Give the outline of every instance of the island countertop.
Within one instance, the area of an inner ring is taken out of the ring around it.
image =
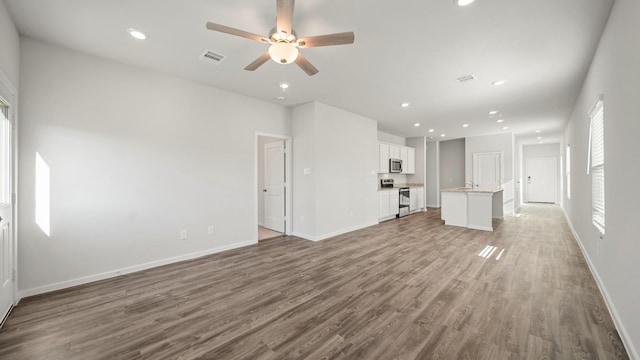
[[[503,191],[505,190],[501,188],[492,189],[486,188],[480,188],[458,187],[454,187],[456,188],[452,188],[442,189],[439,191],[444,192],[462,192],[483,193],[491,193],[491,194]]]

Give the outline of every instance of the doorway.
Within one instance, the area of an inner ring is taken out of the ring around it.
[[[283,136],[264,134],[257,134],[256,142],[257,206],[257,237],[259,241],[291,233],[291,225],[288,221],[291,207],[291,192],[289,179],[291,173],[290,138]]]
[[[16,177],[15,154],[15,92],[4,77],[0,75],[0,327],[13,307],[16,299],[16,276],[15,272],[16,264],[15,203],[15,181]]]
[[[543,157],[541,158],[527,158],[525,166],[526,201],[538,203],[555,203],[557,200],[557,159],[554,157]]]

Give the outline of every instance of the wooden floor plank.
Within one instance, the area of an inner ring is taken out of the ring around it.
[[[455,359],[628,358],[599,290],[558,206],[552,205],[524,205],[519,215],[493,221],[495,231],[489,232],[443,225],[437,208],[318,242],[312,242],[290,236],[278,236],[247,247],[24,299],[15,309],[0,332],[0,358],[5,359],[316,359]],[[497,248],[490,257],[478,256],[487,245]]]

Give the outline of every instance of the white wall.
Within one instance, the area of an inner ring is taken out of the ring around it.
[[[381,131],[377,131],[377,137],[378,141],[391,143],[404,146],[407,146],[405,138],[391,134]]]
[[[503,179],[503,187],[504,213],[506,214],[515,212],[515,206],[514,189],[515,185],[514,162],[514,136],[510,133],[490,135],[485,136],[469,137],[465,139],[465,182],[472,182],[473,178],[473,154],[485,152],[503,152],[503,157],[504,170]]]
[[[317,102],[294,107],[292,121],[292,130],[294,141],[294,201],[299,204],[294,209],[294,233],[307,239],[318,240],[356,229],[376,224],[378,215],[377,174],[378,158],[377,123],[373,120]],[[304,168],[309,169],[309,174],[304,174]]]
[[[425,180],[425,184],[426,206],[436,208],[440,207],[440,196],[439,173],[439,141],[429,141],[426,143],[425,162],[425,171],[426,175]]]
[[[640,177],[640,142],[637,137],[640,132],[640,105],[638,87],[640,80],[640,25],[637,18],[640,13],[640,2],[636,0],[616,0],[607,25],[565,132],[565,145],[571,145],[571,199],[565,199],[565,210],[607,301],[622,337],[633,358],[640,359],[640,289],[637,282],[640,271],[640,193],[637,188]],[[591,220],[591,178],[586,174],[589,130],[588,112],[602,92],[604,99],[606,236],[602,240]]]
[[[554,144],[542,144],[526,145],[522,146],[522,153],[523,163],[521,169],[522,175],[517,177],[525,179],[522,184],[524,196],[523,201],[527,201],[526,197],[527,191],[526,170],[527,159],[534,158],[555,158],[557,167],[557,176],[556,185],[557,193],[555,203],[559,205],[561,196],[560,192],[561,188],[561,180],[562,176],[561,173],[560,155],[561,151],[559,142]]]
[[[279,141],[285,141],[279,138],[274,138],[266,136],[258,136],[258,159],[258,185],[256,190],[258,199],[258,224],[264,226],[264,191],[263,193],[264,185],[264,146],[268,143]]]
[[[439,152],[440,156],[440,188],[442,189],[446,188],[461,187],[465,187],[465,138],[457,139],[444,141],[440,141],[440,148]]]
[[[425,137],[415,137],[406,139],[407,146],[415,148],[415,173],[412,175],[406,175],[406,181],[409,183],[425,183],[425,167],[426,163],[425,156],[426,142]]]
[[[162,263],[257,242],[255,155],[255,132],[290,135],[290,118],[286,108],[158,73],[82,54],[27,38],[21,38],[21,56],[20,209],[19,288],[28,295]],[[37,151],[47,163],[51,173],[51,237],[46,236],[34,223],[34,158]],[[179,232],[184,229],[190,231],[188,240],[179,240]],[[207,235],[208,225],[214,225],[215,235]]]
[[[19,47],[19,35],[9,14],[3,1],[0,1],[0,73],[3,73],[7,80],[11,82],[12,87],[17,89],[19,86],[19,58],[20,54]]]
[[[315,174],[317,170],[316,163],[316,102],[311,102],[295,107],[292,111],[293,161],[293,233],[298,236],[308,239],[314,238],[316,232],[315,228],[316,208],[316,178]]]

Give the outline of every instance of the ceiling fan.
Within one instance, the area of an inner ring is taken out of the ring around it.
[[[335,45],[350,44],[354,42],[354,32],[348,32],[316,36],[299,38],[292,27],[292,20],[295,0],[277,0],[277,5],[276,28],[272,29],[267,37],[222,25],[209,22],[207,22],[206,27],[211,30],[225,33],[242,37],[264,43],[270,44],[268,51],[246,66],[244,70],[253,71],[262,65],[270,58],[279,63],[284,64],[289,64],[294,62],[310,76],[318,73],[318,69],[313,66],[298,50],[300,48],[306,48]]]

